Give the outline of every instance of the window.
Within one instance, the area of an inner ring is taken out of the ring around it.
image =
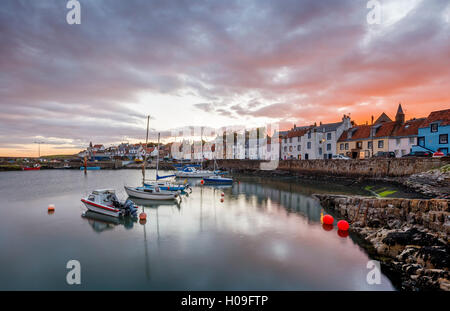
[[[327,140],[331,140],[332,138],[332,137],[331,133],[327,133]]]
[[[285,145],[284,149],[285,153],[287,151],[287,147]]]
[[[327,144],[327,151],[330,151],[331,149],[331,144]]]
[[[431,132],[437,132],[438,130],[438,124],[436,123],[432,124],[431,125]]]
[[[425,137],[418,137],[418,142],[416,143],[420,146],[424,147],[425,145]]]
[[[298,145],[297,150],[297,151],[301,151],[301,145]]]
[[[448,134],[441,134],[443,135],[439,135],[439,144],[448,144]]]
[[[347,143],[345,143],[345,150],[349,150],[349,144]]]
[[[308,142],[307,145],[307,149],[311,149],[311,142]]]
[[[344,145],[342,142],[340,145],[340,150],[344,150]]]
[[[368,141],[367,146],[368,149],[372,149],[373,146],[373,142],[372,141]]]
[[[369,158],[370,156],[370,154],[368,150],[366,150],[365,153],[365,158]]]
[[[291,153],[293,149],[292,150],[292,146],[291,147],[290,145],[289,150]]]
[[[379,140],[378,143],[378,148],[383,148],[384,146],[384,141],[383,140]]]
[[[308,135],[308,139],[312,138],[311,137],[311,132],[309,132]]]
[[[289,138],[289,143],[292,143],[292,138]]]
[[[356,143],[357,149],[362,149],[362,142],[358,142]]]
[[[322,155],[322,148],[320,146],[319,151],[319,155]]]
[[[299,135],[297,138],[298,143],[299,142],[301,141],[301,137]]]
[[[410,140],[409,141],[411,145],[415,144],[415,139],[416,138],[412,137],[408,139]]]

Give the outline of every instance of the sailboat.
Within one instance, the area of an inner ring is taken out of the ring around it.
[[[144,179],[144,186],[145,188],[154,189],[158,188],[162,190],[169,191],[184,191],[190,188],[189,184],[180,184],[171,182],[163,181],[157,181],[159,180],[176,176],[174,175],[159,176],[159,157],[160,137],[160,133],[158,133],[157,157],[156,168],[156,180],[154,181],[145,181]]]
[[[147,153],[145,153],[144,161],[143,163],[142,170],[143,178],[142,187],[132,187],[124,186],[126,192],[129,196],[142,199],[157,200],[173,200],[179,198],[180,191],[173,191],[163,190],[156,186],[152,187],[154,188],[149,188],[145,186],[145,166],[147,162]],[[146,146],[148,146],[149,123],[150,117],[148,115],[147,124]],[[159,149],[158,150],[158,162],[159,160]],[[159,148],[159,142],[157,147]]]
[[[233,183],[233,179],[231,178],[223,177],[222,175],[218,174],[214,174],[203,179],[204,183],[207,184],[213,184],[224,185],[228,185]],[[215,157],[214,159],[214,172],[217,172],[216,168],[217,164]]]
[[[203,150],[203,130],[202,132],[202,136],[201,141],[202,145],[201,152],[201,162],[200,169],[198,169],[194,166],[190,165],[191,166],[186,166],[181,170],[177,171],[175,174],[177,178],[206,178],[212,175],[218,174],[222,174],[221,173],[220,171],[203,170],[203,157],[204,159]]]

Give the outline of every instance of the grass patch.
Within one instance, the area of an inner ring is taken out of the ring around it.
[[[386,197],[393,194],[397,192],[396,190],[388,190],[384,191],[377,194],[381,197]]]

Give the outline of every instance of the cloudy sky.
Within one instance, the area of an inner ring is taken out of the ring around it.
[[[425,116],[431,111],[449,108],[450,56],[449,25],[450,8],[448,0],[381,0],[381,23],[370,25],[367,21],[367,0],[208,0],[81,0],[81,25],[68,25],[66,21],[66,0],[3,0],[0,9],[0,155],[37,155],[37,146],[32,142],[43,141],[42,153],[74,153],[89,142],[110,144],[122,141],[144,141],[146,123],[145,116],[151,114],[151,129],[166,132],[177,127],[198,125],[216,127],[231,125],[258,125],[268,122],[280,122],[282,128],[313,123],[338,121],[344,113],[349,115],[360,124],[384,111],[393,117],[398,101],[402,103],[408,117]]]

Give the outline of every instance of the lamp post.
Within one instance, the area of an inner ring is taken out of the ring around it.
[[[40,145],[46,143],[41,141],[40,141],[36,141],[33,143],[38,144],[38,158],[40,158]]]

